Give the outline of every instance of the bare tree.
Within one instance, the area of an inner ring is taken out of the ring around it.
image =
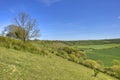
[[[15,24],[20,27],[22,27],[20,28],[24,30],[23,32],[22,30],[22,35],[23,41],[24,41],[28,40],[32,38],[39,37],[40,35],[40,30],[38,29],[38,25],[36,19],[31,18],[27,13],[21,12],[23,13],[19,13],[17,16],[17,17],[14,18]]]

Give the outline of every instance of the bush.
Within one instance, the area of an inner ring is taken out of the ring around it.
[[[111,67],[111,70],[116,74],[114,75],[120,79],[120,65],[115,65]]]
[[[48,50],[44,49],[40,51],[42,55],[47,55],[51,52]]]
[[[103,61],[99,60],[97,60],[97,63],[100,65],[104,67],[104,65]]]
[[[100,66],[96,61],[89,59],[88,59],[84,61],[84,64],[89,67],[94,68],[92,69],[97,68],[97,70]]]
[[[38,53],[39,55],[40,51],[38,48],[33,45],[32,45],[30,41],[24,42],[20,40],[16,39],[12,39],[7,37],[4,37],[0,36],[0,45],[1,47],[12,48],[17,50],[30,52],[33,53]]]
[[[96,77],[98,75],[99,71],[100,70],[94,69],[94,77]]]
[[[120,65],[120,61],[118,60],[113,60],[112,63],[112,65]]]
[[[79,58],[77,57],[73,54],[69,54],[69,56],[70,58],[68,59],[74,62],[79,63]]]

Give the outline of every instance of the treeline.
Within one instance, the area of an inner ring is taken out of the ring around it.
[[[104,44],[108,44],[117,43],[115,44],[120,43],[120,39],[106,39],[104,40],[86,40],[72,41],[61,41],[64,43],[71,46],[74,45],[97,45]]]

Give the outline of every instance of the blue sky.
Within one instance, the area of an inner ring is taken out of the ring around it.
[[[20,12],[25,12],[29,14],[32,17],[37,19],[41,31],[41,35],[40,39],[49,40],[79,40],[98,39],[103,39],[116,38],[120,38],[120,0],[0,0],[0,33],[3,29],[3,28],[9,24],[13,23],[13,18]]]

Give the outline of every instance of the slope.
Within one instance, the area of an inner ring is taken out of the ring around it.
[[[49,54],[44,56],[37,54],[32,54],[28,52],[17,51],[13,49],[8,49],[1,47],[0,48],[0,80],[117,80],[105,74],[99,73],[96,78],[92,76],[94,74],[93,70],[88,68],[75,63],[71,62],[59,57],[52,54]]]

